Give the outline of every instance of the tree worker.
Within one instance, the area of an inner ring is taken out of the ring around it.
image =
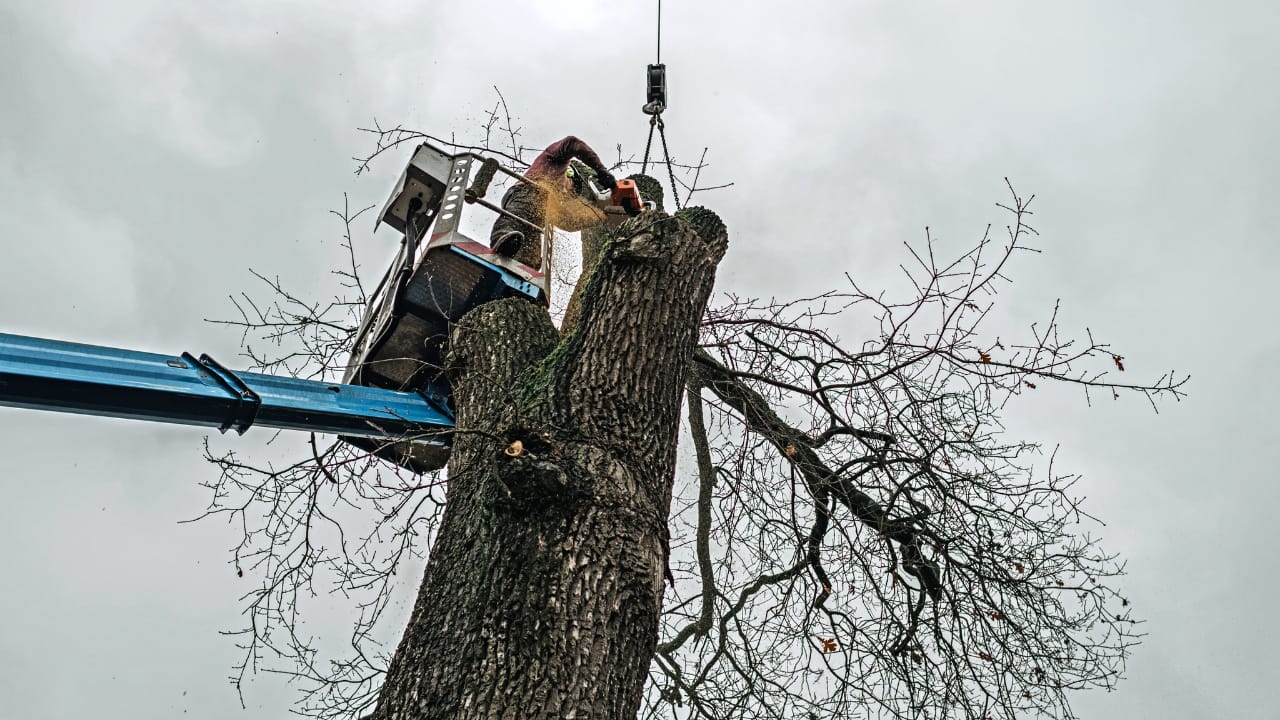
[[[550,225],[573,232],[594,224],[603,217],[594,206],[574,194],[574,174],[584,166],[595,174],[597,183],[611,192],[616,186],[616,181],[594,150],[579,138],[571,135],[550,145],[537,156],[524,175],[531,183],[518,182],[504,194],[501,203],[503,209],[539,228]],[[490,246],[496,253],[519,260],[536,268],[541,264],[541,244],[532,227],[503,214],[496,221],[491,232]],[[582,164],[570,163],[576,159]]]

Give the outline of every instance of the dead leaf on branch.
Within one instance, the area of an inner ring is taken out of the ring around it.
[[[838,646],[834,638],[830,638],[818,637],[822,645],[822,653],[832,653],[837,652]]]
[[[794,457],[798,452],[796,446],[792,444],[788,444],[784,451],[787,457]]]
[[[980,359],[983,364],[991,364],[992,360],[991,356],[987,353],[979,350]]]
[[[1118,370],[1124,372],[1125,368],[1123,364],[1123,357],[1118,355],[1112,355],[1112,358]]]

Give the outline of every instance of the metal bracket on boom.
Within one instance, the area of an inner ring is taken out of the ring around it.
[[[232,371],[223,366],[207,354],[203,354],[198,358],[185,351],[181,357],[213,376],[214,380],[226,390],[235,401],[230,412],[219,426],[219,431],[224,433],[234,425],[237,433],[243,435],[252,425],[262,404],[261,397],[251,389]]]

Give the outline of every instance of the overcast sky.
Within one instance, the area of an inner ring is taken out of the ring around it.
[[[785,298],[838,286],[847,270],[865,287],[892,286],[894,267],[925,227],[958,251],[1002,216],[1005,176],[1034,201],[1043,255],[1019,258],[999,329],[1012,333],[1063,300],[1062,325],[1113,341],[1134,378],[1151,379],[1170,368],[1191,373],[1190,398],[1154,413],[1139,397],[1087,404],[1075,390],[1045,388],[1009,408],[1009,433],[1060,447],[1059,465],[1079,473],[1106,547],[1129,559],[1125,588],[1147,633],[1117,691],[1076,697],[1083,718],[1270,718],[1280,673],[1275,612],[1278,489],[1276,243],[1280,190],[1280,4],[1137,0],[802,3],[667,1],[662,48],[671,87],[668,136],[678,160],[693,160],[709,146],[707,180],[736,185],[705,197],[731,228],[731,249],[719,275],[718,290]],[[351,156],[369,152],[372,119],[442,134],[472,135],[500,86],[531,146],[577,133],[608,156],[644,148],[643,73],[654,54],[654,2],[317,3],[3,0],[0,17],[0,331],[169,353],[204,352],[237,366],[238,336],[202,320],[231,315],[227,294],[252,289],[250,266],[318,296],[330,290],[340,231],[328,209],[381,202],[405,159],[396,154],[357,179]],[[28,718],[284,717],[296,694],[281,679],[262,675],[246,689],[247,713],[225,679],[239,654],[222,630],[238,627],[239,595],[250,587],[228,561],[235,530],[217,523],[176,524],[201,512],[212,469],[201,461],[201,429],[0,409],[0,716]],[[371,272],[387,263],[394,239],[365,223],[355,230]],[[312,629],[339,638],[347,629],[340,605],[319,610]],[[264,430],[220,445],[261,451]]]

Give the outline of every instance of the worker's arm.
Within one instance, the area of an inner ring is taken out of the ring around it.
[[[556,162],[566,164],[572,159],[576,159],[582,162],[596,172],[599,179],[606,189],[612,190],[616,183],[615,179],[598,155],[589,145],[577,137],[570,135],[548,147],[544,152]]]

